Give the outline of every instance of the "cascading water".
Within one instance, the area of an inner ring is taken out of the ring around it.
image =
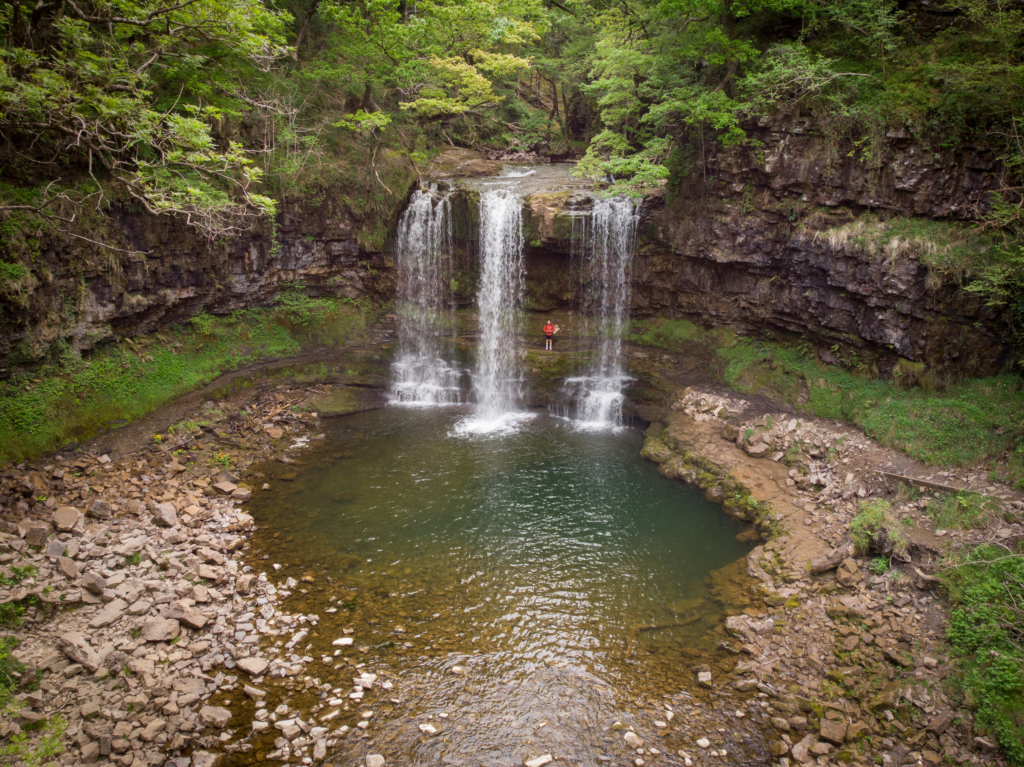
[[[426,406],[463,402],[462,371],[446,359],[446,351],[451,358],[454,324],[454,307],[450,293],[452,266],[452,242],[449,197],[433,187],[414,193],[399,222],[396,243],[396,258],[398,274],[398,306],[399,338],[396,358],[392,365],[390,393],[392,403]]]
[[[483,191],[480,200],[480,253],[481,271],[478,295],[480,333],[476,366],[473,376],[473,390],[478,404],[477,413],[463,424],[463,430],[471,432],[490,432],[502,430],[526,415],[518,411],[522,398],[522,383],[516,359],[517,337],[517,322],[524,294],[524,237],[522,229],[522,199],[512,183],[504,182],[501,186]]]
[[[566,379],[564,395],[574,405],[570,410],[576,421],[585,426],[595,428],[620,426],[622,422],[622,391],[628,378],[623,368],[621,356],[621,341],[625,328],[629,303],[631,266],[640,208],[627,198],[595,199],[589,221],[581,220],[581,313],[589,318],[586,323],[588,333],[596,337],[596,360],[585,375]]]

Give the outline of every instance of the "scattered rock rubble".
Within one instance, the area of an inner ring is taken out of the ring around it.
[[[220,420],[198,435],[191,432],[118,459],[86,452],[56,454],[34,463],[5,467],[0,492],[0,564],[9,587],[0,587],[0,604],[22,613],[16,633],[21,645],[13,653],[24,667],[16,674],[20,687],[11,704],[18,714],[2,725],[1,737],[10,739],[28,725],[59,714],[65,720],[63,764],[214,766],[224,753],[251,751],[250,737],[272,726],[282,733],[270,758],[322,759],[348,727],[331,728],[329,713],[317,722],[266,710],[261,687],[273,679],[297,678],[314,659],[302,654],[302,637],[319,622],[317,615],[287,614],[279,604],[296,584],[290,578],[282,589],[237,561],[254,520],[238,507],[252,492],[234,473],[216,468],[218,450],[230,449],[236,467],[271,455],[288,463],[288,450],[306,442],[315,415],[295,413],[293,407],[318,390],[257,394],[248,404],[246,416]],[[236,722],[230,709],[209,701],[234,691],[257,701],[254,721]],[[213,419],[220,414],[212,402],[202,412]],[[285,638],[272,646],[264,639]]]
[[[700,471],[716,470],[741,480],[758,502],[772,507],[776,535],[747,559],[750,574],[762,580],[764,608],[726,619],[725,630],[736,639],[738,659],[729,684],[740,690],[759,690],[765,697],[763,715],[778,737],[769,746],[779,765],[882,765],[1004,764],[991,741],[974,733],[971,715],[947,695],[951,661],[943,642],[948,611],[930,590],[937,579],[928,575],[946,548],[1024,535],[1018,511],[1024,504],[1016,491],[992,483],[983,472],[967,470],[936,471],[880,446],[854,430],[820,419],[777,413],[758,414],[746,400],[687,388],[674,400],[667,425],[650,430],[644,455],[661,464],[662,473],[700,484]],[[889,498],[898,517],[909,523],[909,557],[884,574],[872,575],[866,558],[853,556],[849,525],[862,500]],[[971,489],[998,500],[1006,513],[986,529],[939,531],[925,512],[930,501],[928,485]],[[925,493],[915,501],[897,489],[879,470],[924,481]]]
[[[341,712],[393,687],[346,654],[358,650],[352,637],[338,637],[333,654],[316,659],[303,653],[319,616],[287,613],[281,604],[299,584],[292,577],[277,585],[237,561],[254,520],[239,507],[253,491],[234,474],[211,467],[216,450],[231,450],[235,467],[257,459],[293,462],[290,452],[310,443],[314,418],[293,409],[313,391],[257,393],[242,417],[226,417],[204,431],[114,458],[79,451],[4,469],[0,493],[0,563],[11,586],[0,588],[0,603],[26,606],[19,629],[17,715],[3,723],[0,737],[9,738],[31,723],[60,714],[67,722],[59,763],[213,767],[227,754],[252,752],[256,741],[273,743],[263,760],[320,763],[351,729],[335,722]],[[773,513],[776,536],[748,558],[749,571],[763,582],[763,606],[726,620],[721,647],[737,655],[731,676],[694,666],[696,685],[707,688],[721,715],[762,722],[778,765],[883,765],[1001,764],[991,743],[973,733],[970,717],[942,692],[950,661],[941,644],[945,610],[928,590],[928,578],[902,576],[900,569],[872,577],[864,561],[843,555],[857,501],[889,492],[872,467],[908,470],[906,460],[835,424],[780,415],[751,416],[752,406],[743,400],[687,390],[677,400],[654,457],[671,477],[692,478],[675,458],[683,448],[701,456],[704,468],[724,467]],[[654,709],[651,727],[658,737],[683,727],[694,749],[665,755],[630,729],[624,736],[636,767],[658,758],[686,766],[728,759],[726,728],[700,728],[699,703]],[[981,533],[933,535],[919,499],[898,506],[915,520],[920,552],[938,552],[937,539],[966,541]],[[344,660],[354,667],[351,689],[322,684],[309,665],[331,666]],[[320,701],[302,710],[285,701],[271,709],[269,691],[275,683],[312,693]],[[809,559],[838,557],[834,572],[809,573]],[[943,480],[976,488],[977,476],[944,472]],[[524,763],[548,764],[557,754],[524,755]],[[1007,502],[1020,503],[1009,491],[998,487],[992,493]],[[384,767],[384,756],[369,754],[365,767]],[[364,733],[374,713],[368,710],[353,733]],[[424,737],[440,733],[434,724],[422,723]],[[251,715],[231,703],[242,696]],[[1006,534],[1022,534],[1014,523]]]

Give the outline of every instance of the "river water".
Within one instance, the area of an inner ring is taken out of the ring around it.
[[[470,407],[434,409],[385,408],[333,421],[300,468],[273,463],[257,467],[272,489],[254,494],[249,507],[260,527],[254,545],[282,567],[279,578],[307,576],[285,607],[322,617],[299,652],[332,662],[317,669],[318,682],[333,685],[334,693],[306,692],[305,704],[323,712],[332,710],[325,699],[345,700],[332,724],[353,728],[327,762],[349,763],[370,753],[383,753],[391,765],[514,765],[548,752],[573,764],[633,763],[615,723],[633,726],[661,752],[661,764],[682,764],[678,749],[695,750],[692,728],[715,707],[696,686],[691,665],[711,663],[717,677],[737,660],[715,646],[724,639],[720,618],[751,603],[750,584],[738,563],[751,547],[735,540],[742,528],[696,491],[666,479],[638,457],[643,435],[636,431],[599,432],[547,415],[535,415],[504,435],[467,435],[456,428]],[[728,725],[729,754],[717,763],[759,763],[764,740],[740,719]],[[377,673],[378,684],[361,702],[348,699],[354,675]],[[678,716],[667,729],[654,726],[671,713]],[[339,648],[332,641],[350,635],[353,645]],[[424,735],[418,725],[431,724],[439,733]]]

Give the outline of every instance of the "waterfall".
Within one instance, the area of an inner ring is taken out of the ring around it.
[[[391,372],[390,400],[394,403],[427,406],[462,402],[461,381],[464,372],[445,359],[445,353],[452,357],[454,334],[454,308],[450,288],[452,273],[452,240],[449,198],[432,186],[427,190],[415,191],[399,222],[396,241],[396,260],[398,275],[398,348]]]
[[[509,183],[482,192],[480,200],[480,255],[481,269],[478,297],[480,336],[473,379],[473,389],[478,405],[476,414],[461,426],[461,431],[488,432],[501,431],[527,415],[519,411],[522,399],[522,382],[517,362],[518,322],[525,287],[524,238],[522,227],[522,197]]]
[[[622,425],[622,391],[628,379],[622,364],[621,341],[625,331],[629,308],[631,265],[640,210],[629,198],[595,199],[589,222],[583,221],[581,235],[581,312],[586,318],[586,330],[596,338],[595,361],[584,375],[567,379],[564,392],[570,402],[574,403],[574,418],[586,427],[599,428]]]

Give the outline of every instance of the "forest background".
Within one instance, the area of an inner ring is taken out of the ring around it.
[[[0,73],[0,214],[17,224],[66,225],[78,215],[119,203],[182,216],[214,238],[235,233],[275,210],[275,201],[290,193],[316,195],[327,187],[362,188],[373,197],[392,194],[378,166],[399,157],[419,172],[431,154],[448,145],[531,151],[559,158],[581,158],[580,172],[598,178],[613,174],[617,192],[663,182],[693,166],[709,142],[745,143],[744,119],[782,109],[812,112],[825,132],[869,161],[880,156],[889,131],[904,130],[934,149],[990,148],[1001,159],[1003,186],[974,217],[1014,242],[1021,220],[1020,173],[1024,159],[1019,123],[1024,102],[1024,3],[1005,0],[502,0],[67,0],[5,0],[0,9],[4,32]],[[987,289],[997,297],[1006,286],[1019,289],[1013,269],[1021,255],[1015,246],[1002,249],[1001,268],[987,269]],[[8,236],[3,259],[10,271],[17,259]]]

